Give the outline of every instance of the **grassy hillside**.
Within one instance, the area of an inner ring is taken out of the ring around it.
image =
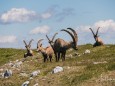
[[[24,53],[25,52],[27,51],[20,49],[14,49],[10,48],[6,49],[7,48],[1,48],[0,51],[0,65],[2,65],[8,62],[13,60],[20,59],[23,57]]]
[[[0,78],[0,86],[21,86],[23,82],[27,81],[28,80],[30,81],[29,86],[32,86],[37,83],[40,85],[38,86],[115,86],[115,45],[109,45],[93,48],[92,45],[89,44],[80,46],[78,51],[71,50],[71,49],[67,51],[66,61],[62,62],[61,59],[59,62],[55,62],[55,60],[53,57],[53,62],[51,63],[49,62],[43,63],[43,57],[35,52],[33,57],[28,57],[22,64],[20,68],[14,71],[13,72],[13,76],[12,76],[8,78]],[[12,68],[5,65],[11,61],[14,61],[18,59],[20,61],[24,60],[23,59],[23,55],[26,51],[25,50],[17,49],[0,49],[0,68],[6,69],[4,68],[12,69]],[[56,66],[60,66],[63,67],[64,71],[54,74],[51,73],[51,72]],[[33,78],[34,79],[29,79],[30,77],[30,73],[31,73],[36,70],[40,69],[41,73]],[[83,54],[87,48],[88,49],[92,52],[89,54]],[[24,73],[28,76],[21,76],[21,73]],[[80,56],[78,56],[75,54],[76,52],[80,54]]]

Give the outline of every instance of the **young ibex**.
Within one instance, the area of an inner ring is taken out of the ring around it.
[[[94,43],[93,47],[104,45],[103,41],[99,38],[98,33],[100,27],[98,27],[96,34],[95,34],[91,28],[89,28],[93,34],[94,38],[96,42]]]
[[[47,59],[48,62],[48,56],[50,60],[50,62],[52,62],[52,57],[54,52],[53,51],[52,47],[50,46],[49,46],[45,48],[43,48],[41,43],[40,42],[44,39],[40,39],[37,44],[37,51],[42,53],[43,58],[44,56],[44,61],[45,63]]]
[[[23,41],[27,50],[27,53],[24,54],[24,58],[28,57],[29,56],[33,56],[33,51],[29,48],[31,48],[31,43],[33,40],[34,39],[30,40],[29,44],[27,45],[26,41],[24,39]]]
[[[49,42],[52,47],[53,48],[56,59],[56,61],[59,61],[60,57],[60,53],[61,55],[62,61],[64,61],[65,60],[66,50],[70,48],[72,48],[76,50],[77,50],[77,45],[78,37],[76,31],[71,28],[66,28],[68,29],[68,30],[62,29],[61,31],[65,31],[66,32],[72,37],[73,41],[69,42],[67,42],[64,40],[60,38],[56,39],[54,43],[53,40],[54,42],[54,38],[56,34],[53,36],[52,40],[49,39],[47,35],[46,36],[49,41]],[[74,33],[72,35],[72,33],[68,31],[69,29],[70,30]]]

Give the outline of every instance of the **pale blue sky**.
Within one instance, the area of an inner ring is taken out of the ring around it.
[[[45,35],[48,34],[50,38],[56,32],[60,33],[55,37],[57,38],[59,37],[65,39],[66,41],[70,41],[72,40],[70,36],[66,33],[64,32],[60,32],[61,29],[65,29],[69,27],[74,28],[78,33],[79,40],[78,43],[79,45],[88,43],[92,43],[93,44],[95,42],[91,33],[88,27],[92,27],[95,31],[98,26],[102,27],[101,28],[99,32],[100,38],[102,38],[105,44],[114,44],[115,42],[115,16],[115,0],[1,0],[0,3],[0,47],[7,47],[20,48],[24,48],[24,45],[23,40],[26,40],[27,42],[33,38],[34,40],[32,44],[32,48],[35,48],[37,43],[38,39],[42,38],[45,39],[43,43],[46,47],[48,44]]]

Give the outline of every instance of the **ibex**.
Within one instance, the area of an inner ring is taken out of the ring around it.
[[[44,56],[44,61],[45,63],[47,59],[47,62],[49,57],[50,61],[51,63],[52,61],[52,57],[54,52],[53,51],[52,47],[50,46],[49,46],[45,48],[43,48],[41,43],[40,42],[44,39],[40,39],[37,44],[37,51],[42,53],[43,58]]]
[[[98,33],[100,27],[98,27],[96,34],[95,34],[91,28],[89,28],[93,34],[94,38],[96,42],[94,43],[93,47],[104,45],[103,41],[99,38]]]
[[[27,50],[27,53],[24,54],[24,58],[25,58],[29,56],[33,56],[33,51],[29,48],[31,48],[31,43],[33,40],[32,38],[27,46],[27,44],[25,40],[23,40],[24,43]]]
[[[76,50],[77,50],[77,45],[78,37],[76,31],[71,28],[66,28],[68,29],[68,30],[62,29],[61,31],[65,31],[66,32],[72,37],[73,41],[67,42],[64,40],[60,38],[59,38],[54,41],[54,38],[57,33],[53,36],[52,40],[51,41],[47,35],[46,34],[47,39],[48,39],[50,44],[52,47],[53,48],[56,59],[56,61],[59,61],[60,57],[61,54],[62,61],[65,61],[66,50],[70,48],[72,48]],[[72,33],[68,31],[69,29],[70,30],[74,33],[72,35]]]

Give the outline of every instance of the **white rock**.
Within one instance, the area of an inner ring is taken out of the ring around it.
[[[22,62],[23,61],[18,61],[20,62],[16,62],[13,67],[19,68],[21,66]]]
[[[72,58],[72,54],[70,54],[68,55],[65,56],[68,57]]]
[[[72,48],[68,50],[70,51],[74,50],[72,49]]]
[[[29,83],[29,81],[25,81],[22,85],[23,86],[29,86],[30,81]]]
[[[72,58],[72,54],[71,54],[68,56]]]
[[[76,56],[82,56],[80,54],[76,52],[75,55]]]
[[[90,50],[86,49],[84,53],[85,54],[90,54]]]
[[[4,78],[8,78],[8,77],[12,76],[12,70],[10,70],[6,69],[4,73]]]
[[[11,62],[10,61],[8,65],[12,67],[14,64]]]
[[[28,78],[31,80],[34,78],[32,77]]]
[[[39,84],[37,83],[32,86],[39,86]]]
[[[20,76],[28,77],[28,74],[24,73],[20,73]]]
[[[0,73],[0,78],[4,78],[4,73]]]
[[[38,76],[36,75],[40,74],[40,70],[36,70],[38,71],[33,71],[30,76],[33,77],[34,76]]]
[[[12,74],[12,70],[10,70],[8,71],[10,76],[12,76],[13,72]]]
[[[63,71],[63,68],[59,66],[55,67],[52,72],[53,73],[57,73]]]
[[[93,64],[103,64],[108,62],[106,61],[102,61],[104,62],[93,62]]]
[[[1,72],[5,69],[1,68],[0,71]]]
[[[17,63],[19,60],[16,60]]]
[[[69,69],[72,68],[68,66],[67,68]]]

